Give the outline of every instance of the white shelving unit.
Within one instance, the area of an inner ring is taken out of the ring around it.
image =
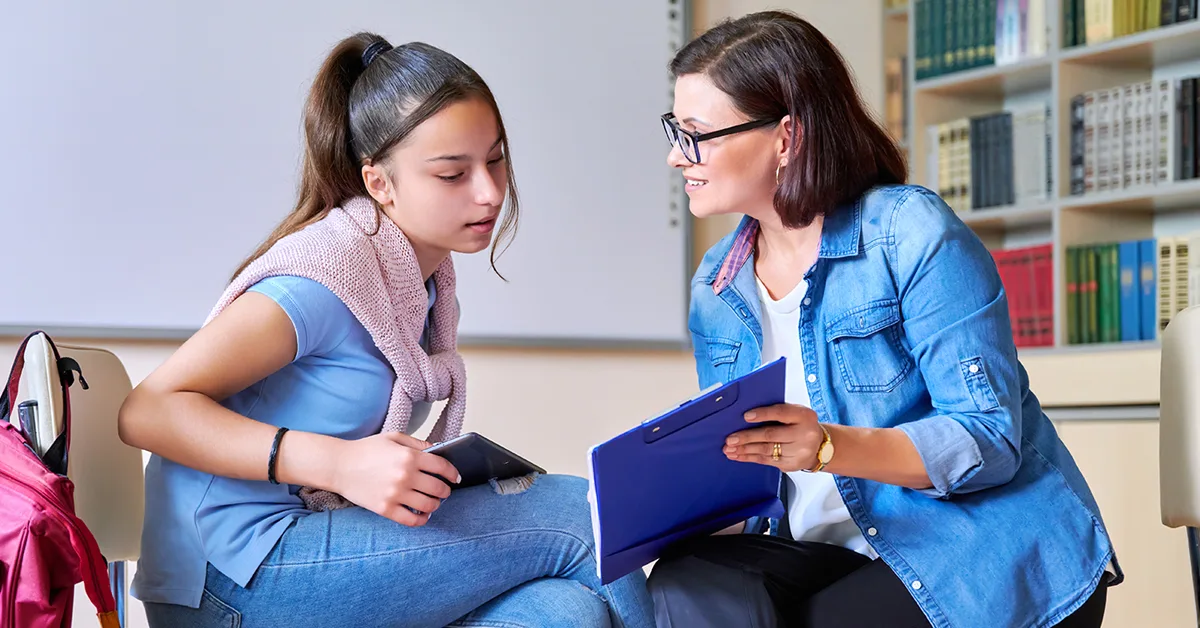
[[[1020,103],[1049,102],[1052,119],[1051,156],[1053,183],[1051,199],[1037,205],[965,211],[960,216],[991,248],[1053,243],[1055,295],[1055,346],[1020,349],[1021,358],[1032,374],[1071,368],[1070,361],[1086,359],[1093,374],[1097,362],[1111,361],[1112,387],[1120,402],[1158,402],[1156,371],[1130,393],[1122,359],[1133,352],[1153,352],[1157,363],[1158,341],[1078,345],[1067,345],[1065,256],[1067,247],[1181,234],[1200,229],[1200,179],[1078,196],[1069,195],[1070,100],[1084,92],[1151,80],[1200,75],[1200,20],[1170,25],[1097,44],[1061,48],[1062,0],[1047,0],[1049,39],[1048,54],[1007,65],[977,68],[915,81],[915,26],[910,18],[913,2],[906,9],[883,9],[886,23],[884,52],[888,56],[908,54],[908,151],[911,182],[928,186],[929,126],[958,119],[1002,111]]]
[[[1200,228],[1200,179],[1080,196],[1069,195],[1070,101],[1076,94],[1144,81],[1200,75],[1200,21],[1172,25],[1089,46],[1061,49],[1062,0],[1047,0],[1050,37],[1047,55],[1006,66],[978,68],[916,82],[913,62],[908,63],[908,152],[911,182],[928,186],[928,126],[1041,102],[1050,104],[1052,192],[1048,200],[1035,205],[967,211],[959,215],[989,247],[1008,248],[1045,243],[1053,244],[1055,297],[1055,345],[1018,351],[1035,393],[1084,473],[1102,510],[1128,579],[1109,593],[1105,626],[1182,626],[1196,621],[1183,532],[1162,527],[1158,514],[1158,426],[1160,347],[1158,341],[1069,345],[1066,341],[1064,257],[1067,247],[1183,234]],[[885,56],[904,54],[915,61],[914,30],[908,13],[885,10]],[[1128,466],[1114,463],[1120,460],[1136,461]]]

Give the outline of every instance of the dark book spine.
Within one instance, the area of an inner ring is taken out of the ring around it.
[[[1076,45],[1075,36],[1075,4],[1073,0],[1064,0],[1063,9],[1063,23],[1062,44],[1065,49]]]
[[[1084,107],[1085,99],[1083,95],[1078,95],[1071,100],[1070,168],[1070,195],[1082,195],[1084,191]]]
[[[1045,162],[1044,166],[1045,182],[1045,195],[1047,199],[1054,197],[1054,165],[1052,147],[1052,137],[1055,121],[1049,104],[1046,105],[1044,123],[1042,133],[1042,138],[1045,144]]]
[[[1190,79],[1193,85],[1193,99],[1190,108],[1192,135],[1191,145],[1193,154],[1192,163],[1192,178],[1200,178],[1200,77],[1194,77]]]
[[[994,177],[994,166],[990,149],[991,143],[991,115],[981,117],[980,124],[980,154],[981,158],[980,179],[981,186],[980,199],[982,207],[991,207],[991,188]]]
[[[1194,141],[1195,137],[1194,127],[1195,123],[1196,103],[1195,92],[1196,80],[1191,78],[1181,80],[1178,116],[1179,120],[1179,131],[1178,138],[1180,146],[1180,158],[1179,180],[1188,180],[1194,178],[1196,157]]]
[[[990,116],[983,116],[980,120],[980,156],[981,160],[980,175],[980,202],[982,207],[991,207],[991,187],[993,176],[990,148],[991,138],[990,131]]]
[[[981,145],[980,118],[970,118],[968,133],[969,137],[970,159],[970,201],[972,209],[982,209],[980,193],[982,189],[980,173],[982,165],[980,150]]]
[[[1000,115],[1001,135],[1002,139],[999,147],[1003,164],[1003,177],[1001,183],[1004,189],[1003,204],[1010,205],[1015,204],[1015,189],[1013,155],[1013,128],[1011,112],[1006,112]]]
[[[1192,0],[1177,0],[1177,10],[1175,22],[1185,22],[1191,20],[1195,15],[1192,9]]]
[[[988,120],[988,181],[990,189],[988,191],[989,207],[997,207],[1003,203],[1004,193],[1004,176],[1001,143],[1003,139],[1000,124],[1000,114],[994,114]]]
[[[1074,0],[1076,9],[1076,45],[1086,45],[1086,0]],[[1071,0],[1063,0],[1066,1],[1073,1]]]
[[[1166,26],[1174,23],[1176,18],[1177,8],[1176,0],[1161,0],[1161,25]]]

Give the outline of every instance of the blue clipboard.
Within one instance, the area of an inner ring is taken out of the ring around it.
[[[779,496],[781,470],[764,465],[731,461],[722,453],[725,440],[730,434],[759,425],[747,423],[742,416],[751,409],[784,403],[786,364],[784,357],[729,383],[704,392],[673,409],[589,450],[591,504],[599,577],[605,585],[658,559],[665,549],[678,542],[699,535],[710,534],[752,517],[781,517],[785,510]]]

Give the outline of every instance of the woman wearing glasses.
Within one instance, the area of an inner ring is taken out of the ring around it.
[[[1005,294],[989,251],[938,196],[923,188],[907,185],[904,157],[863,105],[846,65],[833,45],[807,22],[788,13],[764,12],[719,25],[685,47],[670,64],[676,81],[674,110],[662,118],[672,147],[668,160],[684,176],[693,214],[745,214],[738,228],[708,252],[693,280],[690,322],[701,387],[741,376],[765,362],[787,357],[786,405],[756,409],[745,418],[758,426],[730,436],[723,451],[732,461],[776,466],[785,473],[781,492],[788,514],[779,521],[747,521],[742,533],[701,538],[659,562],[650,580],[659,626],[1101,626],[1107,588],[1121,573],[1095,501],[1079,470],[1043,413],[1014,348]]]

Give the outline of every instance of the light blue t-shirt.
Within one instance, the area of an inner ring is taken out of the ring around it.
[[[298,497],[299,486],[228,478],[200,472],[154,455],[147,466],[144,527],[141,556],[131,592],[138,600],[199,607],[208,562],[244,587],[287,528],[298,518],[309,514]],[[222,406],[263,423],[355,440],[381,431],[396,374],[364,328],[340,299],[320,283],[300,277],[279,276],[263,280],[249,289],[272,298],[289,316],[296,330],[297,348],[296,358],[282,369],[222,402]],[[417,431],[428,415],[429,403],[415,404],[408,431]],[[432,281],[427,283],[430,308],[436,297]]]

